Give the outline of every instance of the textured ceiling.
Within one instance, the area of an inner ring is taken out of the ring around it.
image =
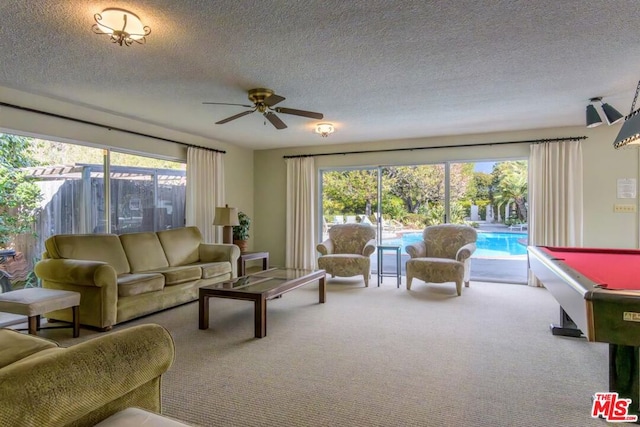
[[[82,117],[87,108],[118,114],[142,122],[257,149],[380,140],[582,125],[589,97],[599,96],[627,115],[640,74],[640,0],[433,1],[329,0],[320,1],[194,0],[81,1],[77,0],[1,0],[0,5],[0,87],[52,98],[82,108],[46,106],[48,112]],[[281,114],[289,128],[277,131],[257,112],[220,126],[213,123],[245,110],[235,106],[202,105],[203,101],[247,104],[247,89],[266,86],[287,99],[277,106],[322,112],[337,129],[326,141],[311,131],[316,120]],[[121,47],[92,32],[93,15],[109,7],[121,7],[136,13],[152,30],[146,44]],[[127,128],[134,130],[139,125],[128,121]]]

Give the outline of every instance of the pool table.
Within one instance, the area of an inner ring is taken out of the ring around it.
[[[640,344],[640,250],[528,246],[530,269],[560,304],[560,325],[552,325],[551,329],[554,334],[578,337],[584,335],[589,341],[609,343],[609,390],[618,392],[620,396],[632,399],[629,413],[640,414],[639,348]]]

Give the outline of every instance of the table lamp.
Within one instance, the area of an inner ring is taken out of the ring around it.
[[[215,211],[215,215],[213,225],[219,226],[223,226],[223,243],[229,244],[233,243],[233,226],[239,225],[238,213],[236,208],[229,207],[226,204],[225,207],[216,207]]]

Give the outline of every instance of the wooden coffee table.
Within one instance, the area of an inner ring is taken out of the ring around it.
[[[287,292],[315,281],[319,281],[319,303],[325,303],[326,299],[325,270],[310,270],[276,268],[259,272],[254,274],[199,288],[199,329],[209,329],[209,298],[213,297],[222,298],[227,298],[254,301],[255,312],[254,316],[255,332],[255,338],[262,338],[266,336],[267,313],[266,301],[278,297]]]

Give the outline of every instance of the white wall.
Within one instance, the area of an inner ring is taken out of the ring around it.
[[[417,147],[431,147],[445,145],[527,140],[579,136],[588,136],[583,142],[584,164],[584,224],[585,246],[632,248],[638,247],[638,214],[613,213],[613,203],[637,203],[637,199],[629,200],[616,200],[616,179],[621,178],[638,178],[638,149],[615,150],[611,145],[621,125],[610,127],[604,125],[594,129],[582,127],[532,130],[528,131],[375,142],[365,144],[331,145],[324,144],[313,147],[255,151],[254,166],[255,215],[253,229],[256,249],[269,251],[272,265],[284,265],[285,245],[286,166],[283,156],[291,155]],[[529,144],[513,144],[476,147],[456,147],[425,150],[404,151],[315,157],[316,169],[348,166],[367,166],[428,163],[451,160],[460,161],[526,159],[529,155]]]
[[[229,144],[134,121],[124,117],[101,113],[26,93],[0,87],[0,98],[3,102],[42,111],[55,111],[57,114],[156,136],[184,143],[227,151],[224,155],[226,202],[230,206],[234,206],[254,218],[253,173],[253,150],[247,149]],[[66,142],[79,142],[98,147],[112,147],[136,154],[149,155],[172,160],[186,161],[187,146],[147,137],[106,129],[88,124],[48,116],[7,107],[0,106],[0,132],[25,135]]]

